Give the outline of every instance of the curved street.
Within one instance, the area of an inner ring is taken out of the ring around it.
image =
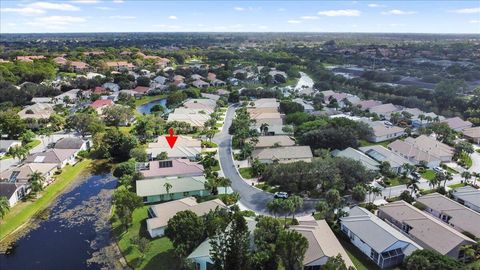
[[[225,123],[221,132],[216,134],[213,141],[218,144],[220,165],[225,176],[231,180],[231,186],[234,191],[240,193],[240,203],[247,208],[259,214],[265,215],[269,215],[268,209],[266,207],[266,203],[273,198],[273,194],[261,190],[250,185],[242,179],[234,163],[231,146],[232,140],[232,136],[228,134],[228,130],[231,124],[235,114],[236,106],[229,106],[225,119]],[[310,214],[314,211],[314,207],[316,202],[315,200],[305,201],[303,209],[298,210],[296,215]]]

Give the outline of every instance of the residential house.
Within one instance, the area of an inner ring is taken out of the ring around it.
[[[377,114],[380,117],[384,117],[385,119],[389,119],[391,114],[395,112],[397,112],[401,110],[399,107],[390,103],[386,103],[388,104],[384,104],[372,107],[367,110],[370,111],[368,112]]]
[[[473,143],[480,144],[480,125],[479,127],[475,127],[467,128],[463,129],[462,134],[463,132],[463,136],[473,142]]]
[[[466,121],[462,119],[459,117],[455,117],[451,118],[448,118],[440,122],[445,123],[450,127],[450,128],[456,131],[461,131],[468,128],[470,128],[474,125],[469,121]]]
[[[100,95],[108,95],[110,91],[109,90],[105,88],[100,86],[96,86],[92,91],[93,94]]]
[[[6,140],[0,139],[0,157],[3,156],[8,153],[11,148],[17,146],[21,146],[22,144],[22,142],[17,140]]]
[[[103,109],[107,107],[115,105],[114,104],[114,102],[110,99],[98,99],[91,103],[89,106],[97,111],[98,114],[101,115],[103,114]]]
[[[139,95],[143,95],[147,94],[150,90],[150,88],[149,87],[141,86],[137,86],[132,90],[134,91]]]
[[[348,255],[325,220],[317,220],[313,221],[300,221],[298,225],[292,226],[289,228],[299,233],[307,239],[308,243],[308,247],[303,260],[303,270],[312,270],[319,269],[327,262],[329,258],[336,257],[339,253],[345,263],[346,267],[354,267],[354,266]]]
[[[80,151],[85,150],[89,150],[91,142],[87,140],[87,141],[82,139],[78,137],[64,137],[57,141],[54,146],[55,149],[71,149],[76,150],[77,153],[74,154],[76,154]]]
[[[51,182],[51,178],[54,174],[58,167],[58,163],[27,163],[17,167],[11,168],[5,171],[0,173],[0,182],[23,183],[28,183],[28,178],[29,180],[31,174],[35,172],[39,172],[43,176],[45,177],[46,183]]]
[[[356,206],[349,210],[349,216],[340,218],[341,230],[350,240],[350,242],[382,269],[396,266],[402,263],[405,257],[422,248],[416,243],[406,236],[364,208]]]
[[[389,144],[388,148],[394,152],[409,160],[414,164],[418,164],[423,161],[427,163],[427,166],[431,168],[436,167],[442,162],[447,162],[451,161],[454,154],[454,149],[451,147],[436,140],[436,139],[423,135],[416,138],[408,137],[403,141],[397,140]]]
[[[279,102],[275,99],[277,98],[263,98],[250,102],[247,106],[247,108],[277,108],[277,112],[279,107]]]
[[[294,101],[292,102],[295,102],[303,106],[305,112],[309,113],[314,111],[314,108],[309,101],[308,104],[306,101],[300,98],[296,98],[292,100]]]
[[[358,102],[354,104],[359,107],[363,110],[369,110],[371,108],[381,105],[382,103],[381,101],[373,100],[363,100]]]
[[[480,190],[470,186],[464,186],[466,187],[461,187],[454,190],[453,189],[452,195],[455,200],[461,204],[478,212],[480,212]]]
[[[33,60],[38,60],[45,59],[45,56],[41,55],[37,55],[39,56],[16,56],[16,61],[20,61],[33,62]]]
[[[216,94],[221,96],[224,95],[229,95],[230,93],[230,92],[224,89],[218,89],[216,92]]]
[[[142,174],[144,178],[153,178],[175,176],[202,176],[204,171],[203,167],[200,163],[193,162],[187,159],[175,159],[171,160],[152,161],[144,163],[137,164],[137,170]]]
[[[465,258],[465,254],[462,247],[466,245],[474,245],[476,242],[468,237],[452,228],[448,225],[423,212],[417,208],[403,201],[397,201],[380,207],[378,211],[378,216],[385,221],[394,226],[399,230],[406,234],[417,243],[424,248],[434,250],[444,255],[460,260]]]
[[[193,81],[192,84],[194,87],[199,88],[206,88],[210,86],[210,84],[200,79]]]
[[[175,109],[175,111],[174,112],[169,114],[168,117],[167,122],[178,121],[185,122],[191,125],[192,127],[203,128],[205,124],[210,118],[209,114],[205,113],[200,113],[201,109],[192,109],[182,108],[184,109],[178,108],[180,109]]]
[[[148,210],[149,218],[146,222],[147,226],[147,230],[151,237],[156,237],[163,236],[165,228],[170,220],[177,212],[189,210],[193,212],[198,216],[202,216],[206,214],[210,211],[219,208],[226,208],[226,205],[222,201],[218,199],[207,201],[201,203],[197,203],[195,198],[191,197],[181,199],[151,206]]]
[[[25,184],[21,183],[4,182],[0,182],[0,197],[6,197],[8,201],[10,207],[13,207],[19,200],[23,199],[28,192],[27,191],[27,187]]]
[[[462,233],[467,232],[475,236],[475,238],[480,239],[480,213],[477,212],[467,207],[438,193],[434,193],[426,195],[417,198],[417,202],[426,207],[424,211],[430,214],[453,227],[453,228]]]
[[[46,103],[35,103],[35,104],[27,106],[25,108],[18,112],[18,116],[19,115],[21,119],[26,119],[30,118],[35,119],[48,119],[54,112],[53,105]]]
[[[53,163],[57,164],[59,170],[68,164],[72,164],[76,163],[76,154],[78,150],[74,149],[48,149],[48,150],[30,155],[26,158],[25,163]]]
[[[313,155],[311,150],[309,146],[288,146],[286,147],[267,148],[255,149],[252,154],[252,159],[257,159],[263,163],[288,163],[300,161],[311,162]]]
[[[125,61],[108,61],[110,62],[106,62],[107,67],[110,69],[117,71],[129,70],[130,71],[134,69],[135,67],[134,65]]]
[[[208,110],[213,112],[215,110],[216,106],[216,101],[215,101],[211,99],[189,99],[183,103],[183,107],[191,109],[203,109]]]
[[[212,248],[210,243],[210,239],[206,239],[186,258],[193,262],[196,270],[207,270],[212,269],[213,265],[213,261],[211,257],[211,252]],[[254,232],[256,227],[257,221],[251,218],[245,218],[248,232],[249,234],[249,250],[255,250],[254,237]]]
[[[255,145],[255,148],[262,148],[279,147],[295,146],[295,141],[289,136],[283,135],[279,135],[281,136],[260,136],[258,137],[258,141]]]
[[[210,83],[213,86],[217,87],[221,86],[225,86],[226,84],[226,82],[218,79],[213,79],[215,80],[211,80]]]
[[[157,141],[153,143],[148,143],[147,149],[147,153],[150,160],[155,158],[164,151],[167,155],[169,159],[187,158],[191,160],[197,160],[202,151],[201,144],[201,140],[192,138],[191,136],[179,135],[175,144],[175,147],[171,148],[164,136],[158,137]]]
[[[332,155],[335,157],[342,157],[352,159],[360,162],[366,169],[374,171],[379,171],[380,169],[380,163],[363,153],[362,152],[350,147],[349,147],[345,149],[340,151],[341,150],[336,150],[332,151]]]
[[[201,97],[209,99],[216,101],[218,101],[220,98],[220,96],[215,94],[201,93]]]
[[[137,195],[143,198],[144,203],[157,203],[163,201],[183,199],[183,198],[192,196],[197,197],[201,197],[210,195],[210,191],[205,188],[206,177],[202,176],[189,176],[185,177],[167,177],[139,180],[136,181],[136,191]],[[167,184],[172,185],[169,190],[165,189]]]
[[[380,163],[387,162],[390,164],[391,170],[393,172],[399,174],[403,172],[404,168],[403,169],[404,164],[408,164],[413,165],[409,160],[380,145],[372,145],[370,146],[360,147],[359,150],[372,158]]]
[[[120,86],[118,84],[110,82],[109,82],[102,84],[102,87],[112,92],[116,92],[120,91]]]
[[[204,77],[198,74],[194,74],[190,76],[192,80],[201,80],[205,79]]]
[[[367,139],[371,142],[381,142],[394,139],[402,136],[405,135],[405,129],[400,127],[391,125],[387,125],[382,121],[363,121],[365,122],[372,128],[373,132],[372,136]]]
[[[79,96],[82,92],[82,90],[78,89],[72,89],[68,91],[56,96],[53,98],[53,102],[56,104],[61,104],[70,103],[72,104],[78,101],[79,100]]]

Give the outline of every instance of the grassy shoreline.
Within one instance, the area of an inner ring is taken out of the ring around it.
[[[62,169],[62,173],[56,176],[56,181],[47,187],[41,193],[41,197],[35,200],[22,201],[10,209],[10,210],[0,223],[0,241],[2,241],[10,234],[26,224],[39,213],[50,206],[53,201],[88,168],[92,161],[91,159],[85,159],[72,166],[68,165]]]

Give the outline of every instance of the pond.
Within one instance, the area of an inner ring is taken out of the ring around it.
[[[158,99],[160,100],[155,100],[144,104],[138,107],[137,110],[139,112],[143,114],[150,114],[150,109],[156,105],[160,105],[164,107],[166,113],[168,110],[166,106],[166,99]]]
[[[22,269],[115,269],[122,268],[119,264],[122,257],[111,241],[109,220],[111,205],[111,197],[116,184],[116,179],[109,174],[88,175],[76,181],[73,187],[63,194],[53,203],[44,220],[28,224],[31,228],[24,236],[17,240],[5,254],[0,254],[0,268],[9,270]]]

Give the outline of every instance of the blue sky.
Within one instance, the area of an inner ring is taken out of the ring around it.
[[[155,1],[113,0],[23,1],[1,0],[0,33],[80,32],[367,32],[430,33],[480,33],[480,1],[307,1]]]

